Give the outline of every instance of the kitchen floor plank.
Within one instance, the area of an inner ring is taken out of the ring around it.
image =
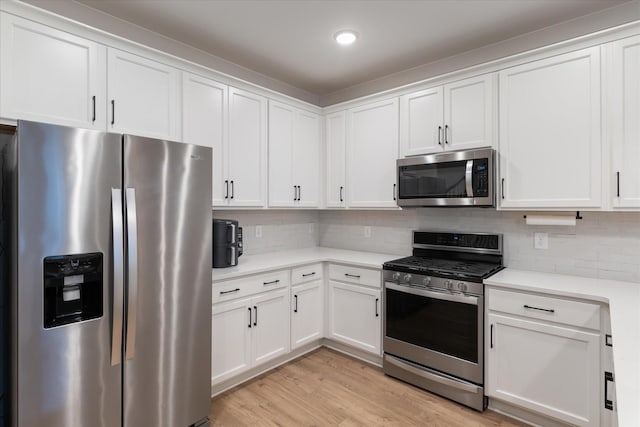
[[[329,426],[350,427],[373,426],[499,427],[519,427],[527,425],[491,411],[480,413],[387,376],[379,368],[343,354],[326,348],[321,348],[290,362],[214,398],[211,407],[212,426],[238,427],[243,426]]]

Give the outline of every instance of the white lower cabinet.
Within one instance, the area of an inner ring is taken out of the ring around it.
[[[381,347],[381,290],[329,280],[329,338],[333,339],[374,354],[380,355]]]
[[[487,295],[489,309],[486,326],[487,352],[486,392],[488,396],[573,425],[584,426],[599,426],[601,418],[600,401],[601,391],[600,344],[600,307],[596,305],[537,295],[489,289]]]
[[[212,313],[212,384],[214,385],[233,377],[249,369],[289,352],[290,348],[289,317],[289,270],[280,272],[231,281],[214,286],[214,298],[221,302],[214,303]],[[224,300],[235,295],[243,295],[256,291],[261,292],[254,296],[237,299]],[[267,290],[269,287],[278,289]]]
[[[322,280],[316,280],[309,283],[293,286],[291,292],[291,348],[294,349],[310,342],[321,338],[323,334],[322,328],[323,322],[323,284]]]

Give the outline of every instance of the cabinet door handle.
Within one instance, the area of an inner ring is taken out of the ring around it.
[[[230,199],[233,199],[234,197],[234,182],[232,179],[230,182],[231,190]]]
[[[227,180],[225,180],[225,199],[228,199],[229,197],[229,181]]]
[[[279,279],[275,280],[266,282],[263,282],[263,285],[267,285],[276,284],[280,282],[280,280]]]
[[[609,382],[614,382],[614,377],[612,372],[609,372],[605,371],[604,374],[604,405],[605,409],[611,410],[615,409],[613,407],[613,401],[608,399],[608,386]]]
[[[343,199],[343,191],[344,187],[342,186],[340,186],[339,197],[340,195],[340,202],[341,202],[345,201]]]
[[[378,317],[379,317],[379,313],[378,306],[379,298],[376,298],[375,301],[375,316]]]
[[[293,186],[294,190],[294,196],[293,201],[297,201],[297,186],[295,185]]]
[[[438,126],[438,145],[442,145],[442,126]]]
[[[296,295],[294,295],[294,300],[295,304],[294,311],[296,314],[298,311],[298,296]]]
[[[241,289],[237,288],[236,289],[225,291],[220,291],[219,294],[222,295],[238,292]]]
[[[548,309],[531,306],[525,304],[523,307],[526,309],[528,309],[542,311],[550,313],[554,313],[556,311],[553,309]]]
[[[310,273],[302,274],[302,277],[306,277],[315,275],[316,273],[317,272],[312,272]]]
[[[449,144],[448,137],[448,125],[445,125],[444,130],[444,140],[445,144]]]
[[[111,102],[112,112],[112,116],[111,125],[113,126],[115,123],[115,100],[112,99]]]
[[[616,172],[617,190],[617,196],[619,199],[620,195],[620,171]]]
[[[501,180],[501,198],[504,199],[505,197],[504,186],[505,180],[503,177]]]
[[[95,123],[96,117],[96,95],[92,96],[92,123]]]
[[[360,275],[356,275],[345,273],[344,275],[347,277],[355,278],[360,279],[361,276]]]
[[[249,314],[249,321],[248,328],[251,328],[252,326],[252,310],[249,306],[248,308]]]
[[[301,186],[298,186],[298,201],[301,201]]]
[[[396,195],[396,188],[397,184],[395,182],[393,185],[393,200],[395,201],[397,200]]]
[[[493,334],[494,326],[492,323],[490,326],[490,348],[492,348],[494,347],[493,340]]]
[[[257,312],[258,314],[257,306],[254,305],[253,307],[254,311],[254,320],[253,325],[254,327],[257,326],[257,316],[258,318]]]

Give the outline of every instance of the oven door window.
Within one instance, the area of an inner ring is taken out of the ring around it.
[[[399,196],[401,199],[432,198],[459,198],[469,197],[466,188],[466,168],[467,160],[462,161],[457,161],[440,163],[413,165],[415,166],[401,166],[399,169]]]
[[[477,305],[450,301],[390,289],[386,289],[386,336],[421,347],[469,361],[478,364],[478,324],[479,314]]]

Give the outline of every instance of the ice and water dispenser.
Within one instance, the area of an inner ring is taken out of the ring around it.
[[[44,328],[49,328],[101,317],[103,313],[103,253],[87,253],[85,254],[51,256],[44,258]]]

